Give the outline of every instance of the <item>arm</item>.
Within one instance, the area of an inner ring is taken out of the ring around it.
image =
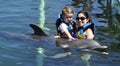
[[[71,39],[73,38],[67,29],[66,31],[63,32],[67,35],[67,36],[70,40]]]
[[[89,27],[85,32],[85,33],[87,37],[86,39],[93,39],[94,37],[94,35],[91,29]]]
[[[67,28],[68,26],[66,24],[62,23],[60,26],[60,28],[61,32],[65,34],[68,38],[68,39],[72,40],[71,39],[73,40],[76,39],[72,37]]]

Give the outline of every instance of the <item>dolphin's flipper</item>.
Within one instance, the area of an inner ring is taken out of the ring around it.
[[[34,24],[30,24],[29,26],[34,30],[34,34],[32,35],[44,36],[48,36],[40,27]]]

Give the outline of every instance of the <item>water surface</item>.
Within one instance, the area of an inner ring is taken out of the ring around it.
[[[116,65],[114,66],[119,66],[120,62],[120,43],[119,38],[120,40],[119,28],[120,20],[118,19],[120,16],[119,10],[116,8],[120,5],[118,0],[115,0],[115,3],[113,4],[112,5],[116,5],[118,6],[111,7],[111,5],[110,5],[108,6],[107,7],[107,3],[111,4],[110,3],[110,0],[89,0],[85,2],[84,0],[43,0],[45,4],[44,10],[40,11],[41,6],[41,1],[37,0],[0,0],[0,25],[0,30],[4,30],[10,32],[16,33],[29,34],[33,33],[32,29],[29,26],[30,22],[31,23],[39,25],[40,24],[40,20],[39,19],[41,18],[40,14],[44,11],[46,13],[42,15],[46,16],[45,17],[45,27],[51,29],[49,30],[44,30],[49,33],[48,34],[52,35],[56,34],[55,23],[57,16],[61,11],[61,10],[64,6],[68,6],[72,8],[75,12],[74,19],[76,14],[79,10],[84,10],[89,12],[91,14],[93,21],[94,22],[96,26],[95,39],[96,40],[102,45],[106,45],[109,47],[107,51],[110,53],[107,55],[98,54],[90,52],[79,52],[74,50],[72,51],[73,53],[72,55],[61,58],[57,58],[57,59],[54,58],[44,57],[43,54],[39,54],[37,48],[41,48],[40,47],[36,47],[36,44],[40,45],[39,44],[41,43],[38,43],[35,44],[31,42],[32,43],[29,43],[18,41],[12,39],[8,39],[1,37],[0,38],[0,66],[111,66]],[[47,50],[46,53],[50,54],[53,53],[59,50]],[[62,52],[61,51],[61,50],[58,51]]]

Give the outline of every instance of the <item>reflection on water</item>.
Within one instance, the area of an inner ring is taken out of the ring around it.
[[[106,18],[107,16],[107,20],[109,27],[110,31],[109,38],[110,36],[113,40],[113,37],[115,39],[111,44],[110,48],[111,50],[116,52],[120,52],[119,50],[120,50],[119,46],[120,48],[120,41],[119,43],[120,36],[119,38],[120,34],[118,33],[120,33],[119,29],[120,31],[120,19],[117,17],[120,17],[120,2],[117,0],[107,0],[108,2],[106,3],[110,5],[106,5],[107,9]],[[119,41],[116,41],[117,40]]]
[[[112,1],[114,0],[107,0],[107,4],[109,4],[105,6],[107,7],[106,14],[106,16],[108,20],[107,21],[111,29],[118,33],[119,33],[120,28],[119,24],[120,26],[120,19],[117,17],[120,17],[120,2],[117,0]]]
[[[100,44],[109,46],[109,48],[107,49],[109,53],[109,55],[104,55],[88,52],[90,53],[85,52],[87,53],[72,52],[74,53],[65,57],[65,55],[57,54],[57,57],[61,57],[62,58],[54,58],[44,57],[43,54],[38,54],[35,45],[31,45],[27,43],[14,41],[15,40],[4,39],[0,37],[1,42],[0,43],[0,66],[112,66],[114,65],[119,66],[120,64],[120,36],[119,32],[120,28],[120,18],[119,20],[120,14],[120,1],[118,0],[50,0],[42,0],[40,3],[40,0],[18,0],[20,1],[14,0],[7,0],[7,2],[4,0],[0,0],[0,15],[1,13],[0,20],[0,25],[1,23],[0,29],[9,30],[7,31],[15,32],[26,33],[30,32],[30,30],[27,25],[31,23],[33,23],[38,24],[39,20],[42,24],[42,17],[40,20],[40,14],[42,14],[41,17],[43,16],[43,22],[46,21],[47,28],[53,29],[50,31],[49,32],[53,34],[51,35],[55,34],[55,29],[54,25],[56,18],[57,14],[60,13],[61,9],[65,6],[69,6],[73,8],[74,11],[75,9],[75,14],[80,10],[88,11],[91,15],[96,26],[96,31],[95,36],[96,34],[95,40],[97,40]],[[47,50],[46,55],[47,53],[49,54],[53,53],[59,50],[52,50],[49,52]],[[40,8],[44,6],[46,9],[45,11],[44,8]],[[40,12],[39,8],[43,9]],[[44,1],[44,4],[39,4],[43,2]],[[57,2],[57,6],[56,4]]]
[[[36,58],[37,62],[37,66],[43,66],[44,56],[43,52],[45,51],[41,48],[39,48],[37,49],[38,53]]]
[[[86,66],[91,66],[90,63],[90,61],[89,61],[92,55],[88,53],[82,53],[80,54],[82,61],[86,63]]]
[[[40,0],[40,4],[39,8],[40,12],[39,23],[39,25],[42,29],[49,30],[51,29],[45,28],[45,0]]]

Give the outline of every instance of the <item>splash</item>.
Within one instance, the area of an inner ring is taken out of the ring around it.
[[[39,28],[40,27],[45,30],[51,30],[49,29],[45,27],[44,28],[45,22],[45,0],[40,0],[40,4],[39,8],[40,12],[39,24]]]

